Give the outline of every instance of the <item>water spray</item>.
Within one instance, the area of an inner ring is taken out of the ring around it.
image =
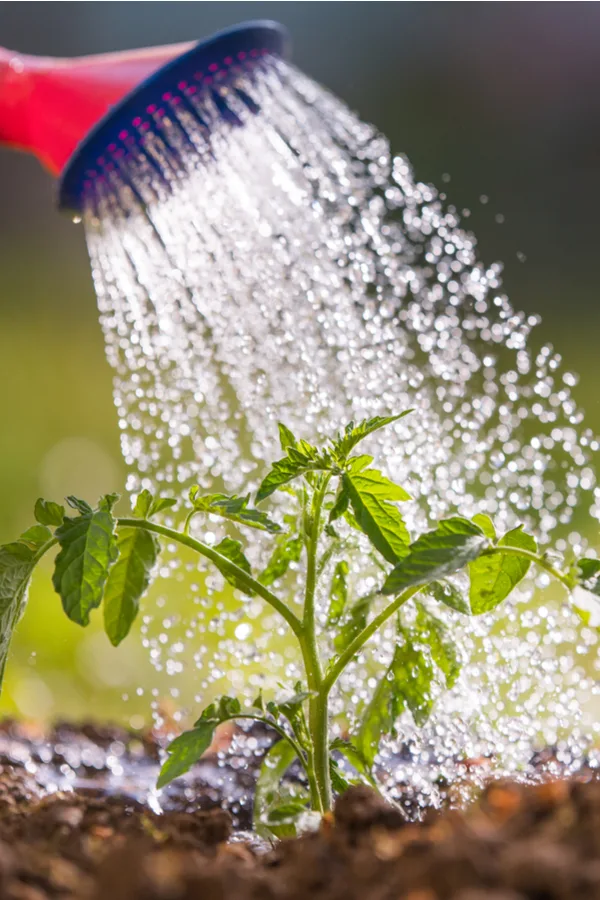
[[[585,494],[592,522],[599,512],[591,458],[598,447],[570,393],[576,381],[551,346],[534,346],[530,335],[539,319],[514,309],[502,288],[501,266],[481,263],[474,238],[432,185],[417,181],[405,156],[392,157],[386,138],[289,62],[286,32],[271,22],[256,22],[234,28],[199,44],[56,64],[5,56],[0,111],[17,110],[0,135],[33,151],[60,174],[59,205],[84,222],[108,359],[115,373],[115,396],[130,493],[175,491],[198,482],[202,489],[251,490],[259,485],[280,420],[306,438],[323,438],[345,422],[417,407],[416,426],[403,419],[374,441],[373,450],[415,499],[406,523],[417,532],[454,511],[491,514],[504,530],[527,522],[547,545],[551,537],[565,553],[582,554],[586,540],[570,528],[571,515]],[[578,619],[557,600],[538,610],[530,580],[497,617],[454,627],[453,639],[471,655],[471,663],[424,731],[402,718],[402,735],[438,761],[499,748],[508,769],[526,763],[536,740],[554,743],[568,733],[573,760],[599,731],[588,710],[589,678],[566,633],[577,634]],[[191,622],[165,613],[166,597],[144,618],[143,639],[156,669],[179,685],[187,666],[201,670],[198,697],[228,688],[241,671],[250,691],[277,680],[283,665],[290,680],[299,674],[273,626],[248,605],[251,628],[242,646],[233,639],[240,607],[212,606],[222,585],[196,572],[182,576],[196,606]],[[341,678],[334,711],[349,715],[369,698],[370,663],[389,661],[395,637],[390,632]],[[370,590],[360,540],[350,566],[357,592]],[[207,543],[223,537],[217,526],[193,523],[192,532]],[[265,565],[258,542],[248,548],[252,565]],[[514,639],[524,629],[537,634],[535,647]],[[327,597],[319,590],[314,600],[322,622]]]

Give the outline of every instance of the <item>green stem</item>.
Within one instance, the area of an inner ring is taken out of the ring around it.
[[[323,691],[329,692],[346,667],[370,638],[388,619],[396,613],[398,609],[417,593],[422,590],[424,586],[416,586],[407,590],[401,594],[370,622],[351,642],[337,658],[330,667],[323,681]]]
[[[221,723],[228,721],[235,721],[239,719],[247,719],[263,723],[274,730],[285,740],[289,743],[296,754],[310,783],[311,779],[311,775],[308,770],[306,758],[299,743],[287,733],[283,727],[266,717],[250,713],[239,713],[239,714],[222,719]]]
[[[313,764],[315,777],[319,794],[321,811],[326,812],[331,808],[332,798],[329,763],[328,720],[328,692],[323,690],[323,675],[317,643],[315,605],[315,596],[318,577],[317,568],[317,556],[321,525],[322,508],[331,476],[329,472],[321,477],[312,497],[309,525],[307,533],[307,568],[303,618],[303,656],[309,690],[316,692],[309,699],[308,723],[312,742]]]
[[[131,527],[144,529],[168,538],[193,550],[211,561],[222,571],[226,571],[235,577],[249,592],[257,594],[276,610],[287,622],[301,644],[304,639],[302,623],[296,615],[277,597],[258,581],[226,557],[214,549],[192,537],[175,530],[144,519],[132,518],[119,518],[116,523],[120,527]]]
[[[289,625],[299,642],[310,689],[318,691],[322,678],[313,626],[311,639],[307,640],[304,626],[300,619],[263,585],[246,572],[215,550],[187,534],[144,519],[132,518],[119,518],[116,524],[120,527],[143,528],[188,547],[213,562],[219,569],[229,571],[244,586],[261,597],[279,613]],[[308,778],[312,805],[321,812],[330,806],[324,806],[322,787],[317,781],[315,761],[315,751],[313,746],[307,748],[307,757],[305,758],[299,745],[292,741],[285,731],[262,717],[246,716],[269,724],[291,743],[302,764]],[[327,752],[327,728],[325,728],[325,748]],[[327,715],[327,703],[325,698],[325,720]],[[329,761],[327,755],[326,764],[327,774]],[[323,721],[320,715],[319,722]]]
[[[50,539],[40,547],[33,558],[32,562],[32,566],[36,565],[44,554],[59,542],[58,541],[57,537],[53,537]]]

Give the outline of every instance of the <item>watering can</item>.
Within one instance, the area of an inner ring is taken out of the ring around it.
[[[222,76],[249,65],[258,57],[286,55],[288,40],[286,31],[275,22],[258,21],[236,26],[203,41],[69,59],[31,56],[0,48],[0,143],[32,153],[55,175],[60,176],[59,206],[74,211],[80,207],[84,180],[95,161],[120,148],[124,133],[131,140],[133,123],[166,96],[178,91],[183,95],[191,82],[209,83],[217,74]]]

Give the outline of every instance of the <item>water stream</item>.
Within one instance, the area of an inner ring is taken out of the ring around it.
[[[370,441],[369,451],[416,499],[404,509],[410,529],[418,530],[446,513],[488,511],[502,528],[525,522],[563,551],[583,549],[584,537],[569,524],[576,505],[593,522],[598,511],[592,456],[598,447],[571,395],[577,377],[563,370],[559,353],[535,340],[536,317],[515,310],[502,289],[501,267],[480,262],[475,240],[433,186],[417,182],[406,157],[392,156],[386,138],[291,65],[259,60],[232,86],[188,94],[207,124],[199,124],[187,105],[167,99],[134,123],[143,139],[88,187],[84,221],[109,361],[116,372],[114,392],[131,494],[144,487],[180,495],[188,484],[237,492],[255,488],[278,450],[276,422],[282,421],[310,441],[331,433],[351,419],[416,407],[416,413]],[[526,764],[536,743],[556,745],[563,764],[576,766],[597,732],[594,715],[596,632],[582,627],[559,592],[533,596],[547,581],[536,575],[501,611],[471,621],[439,610],[470,663],[424,730],[417,735],[409,715],[400,722],[401,738],[413,741],[412,762],[496,753],[507,770]],[[256,599],[223,596],[221,576],[190,563],[178,564],[167,548],[158,588],[145,603],[143,638],[157,671],[169,674],[174,701],[182,709],[218,691],[253,694],[299,675],[296,656],[279,624]],[[352,721],[373,686],[373,673],[392,653],[394,634],[391,625],[343,679],[335,710]],[[374,586],[376,577],[359,542],[350,562],[355,595]],[[248,556],[257,567],[267,559],[268,543],[259,535],[250,538]],[[196,522],[197,533],[209,542],[221,539],[218,522]],[[324,609],[331,572],[325,571],[319,601]],[[223,103],[238,121],[222,116]]]

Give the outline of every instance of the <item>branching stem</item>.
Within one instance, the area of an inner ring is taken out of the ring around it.
[[[192,537],[176,530],[144,519],[134,518],[118,518],[117,525],[121,527],[127,527],[142,528],[170,539],[190,548],[211,561],[222,571],[228,571],[241,584],[251,592],[257,594],[279,613],[286,621],[302,645],[304,635],[301,621],[279,598],[253,577],[215,549]]]

